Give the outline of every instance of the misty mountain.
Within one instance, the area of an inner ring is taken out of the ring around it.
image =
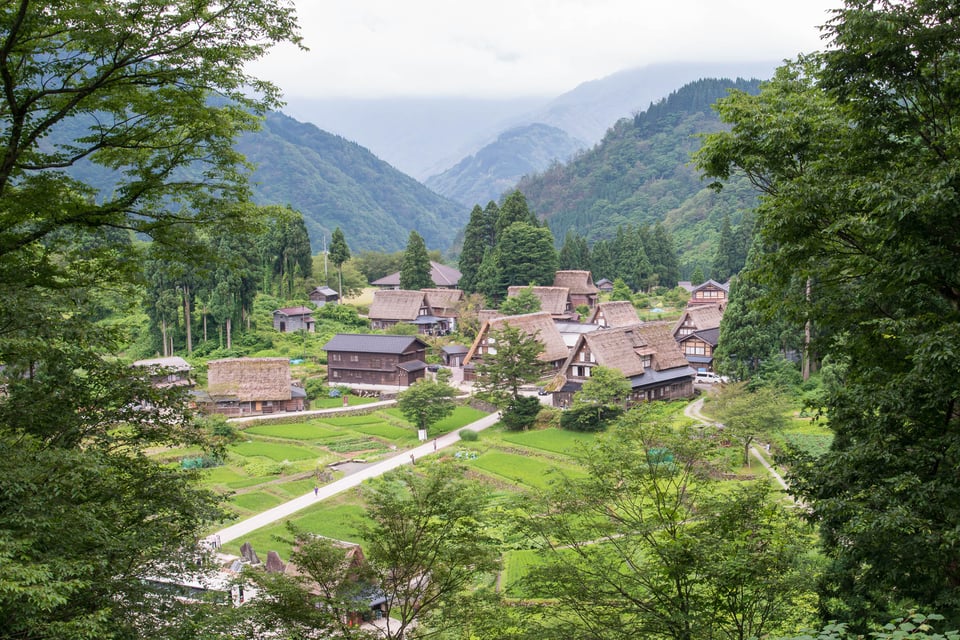
[[[719,194],[711,190],[690,164],[690,154],[700,147],[699,134],[720,130],[723,125],[710,106],[732,88],[757,94],[760,81],[704,79],[685,85],[644,111],[618,121],[598,145],[564,165],[555,165],[542,173],[523,179],[517,186],[525,195],[531,209],[548,223],[555,237],[561,242],[569,229],[591,241],[613,237],[620,225],[651,225],[661,220],[675,240],[685,272],[689,273],[691,265],[709,265],[713,258],[723,217],[728,214],[732,225],[739,224],[744,212],[755,206],[755,192],[745,179],[730,181]]]
[[[406,245],[410,230],[415,230],[423,237],[428,248],[445,250],[469,217],[469,209],[436,194],[409,176],[397,170],[357,144],[280,113],[269,113],[260,131],[243,135],[238,141],[237,148],[256,168],[251,179],[255,202],[262,204],[289,205],[303,214],[314,252],[319,251],[323,241],[338,226],[342,229],[352,252],[372,250],[391,252],[402,250]]]
[[[778,64],[777,60],[721,64],[704,62],[657,64],[623,71],[583,83],[561,95],[509,99],[433,98],[321,99],[286,96],[285,113],[356,142],[400,170],[420,180],[442,173],[493,142],[506,130],[535,123],[551,125],[584,142],[587,147],[599,142],[609,127],[618,120],[643,110],[684,84],[705,77],[746,77],[769,78]]]
[[[550,166],[554,162],[565,162],[586,145],[583,141],[573,138],[561,129],[540,123],[536,123],[507,130],[493,142],[441,174],[428,178],[425,184],[434,191],[458,202],[470,209],[475,203],[483,206],[491,200],[498,201],[503,193],[513,189],[521,178]]]

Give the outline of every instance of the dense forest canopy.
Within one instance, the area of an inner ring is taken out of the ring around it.
[[[723,127],[711,105],[734,88],[755,95],[760,84],[758,80],[703,79],[686,85],[633,117],[622,119],[613,126],[599,144],[565,164],[556,164],[544,172],[524,178],[517,187],[527,196],[531,208],[547,222],[556,237],[562,239],[570,229],[592,242],[613,239],[621,226],[651,226],[661,221],[677,243],[682,276],[688,279],[697,265],[709,274],[724,216],[737,228],[745,212],[754,206],[756,197],[746,181],[733,182],[720,194],[710,190],[689,162],[690,153],[699,148],[701,134],[719,130]]]

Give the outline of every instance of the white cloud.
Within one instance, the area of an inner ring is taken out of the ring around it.
[[[828,20],[828,11],[842,5],[842,0],[568,0],[491,0],[467,2],[460,0],[296,0],[307,52],[284,46],[250,68],[252,73],[275,82],[289,95],[367,97],[452,95],[482,97],[559,94],[587,81],[627,68],[668,61],[754,61],[783,59],[824,47],[817,27]]]

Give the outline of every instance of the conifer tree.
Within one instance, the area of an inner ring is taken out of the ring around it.
[[[408,238],[408,242],[403,257],[400,273],[400,288],[406,290],[418,290],[431,287],[433,284],[431,276],[431,262],[423,238],[415,231],[411,231]]]

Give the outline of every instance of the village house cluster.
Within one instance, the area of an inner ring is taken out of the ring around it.
[[[589,271],[567,270],[557,272],[552,286],[509,287],[508,298],[529,291],[540,301],[539,312],[508,316],[494,310],[479,310],[479,331],[472,344],[448,344],[438,353],[443,367],[451,368],[453,384],[469,384],[476,380],[476,366],[497,349],[490,336],[509,325],[541,342],[545,375],[539,386],[551,395],[552,405],[566,408],[596,365],[617,370],[631,383],[630,403],[692,397],[697,372],[713,372],[713,356],[729,289],[728,285],[709,280],[697,286],[680,282],[691,294],[686,307],[677,321],[641,321],[633,304],[626,301],[599,302],[600,290]],[[328,362],[328,384],[373,390],[400,390],[427,376],[437,365],[428,365],[426,336],[444,336],[456,331],[464,292],[456,288],[459,271],[434,263],[432,274],[435,286],[417,291],[400,290],[397,274],[380,279],[367,317],[373,330],[384,330],[403,322],[417,327],[417,336],[378,334],[337,334],[323,346]],[[292,379],[288,358],[234,358],[208,361],[207,389],[195,389],[188,363],[180,357],[141,360],[133,364],[149,368],[158,386],[189,386],[197,408],[234,417],[301,411],[309,408],[305,389]],[[314,331],[313,313],[320,305],[338,303],[336,292],[320,286],[310,294],[314,308],[304,306],[278,309],[273,312],[273,328],[279,332]]]

